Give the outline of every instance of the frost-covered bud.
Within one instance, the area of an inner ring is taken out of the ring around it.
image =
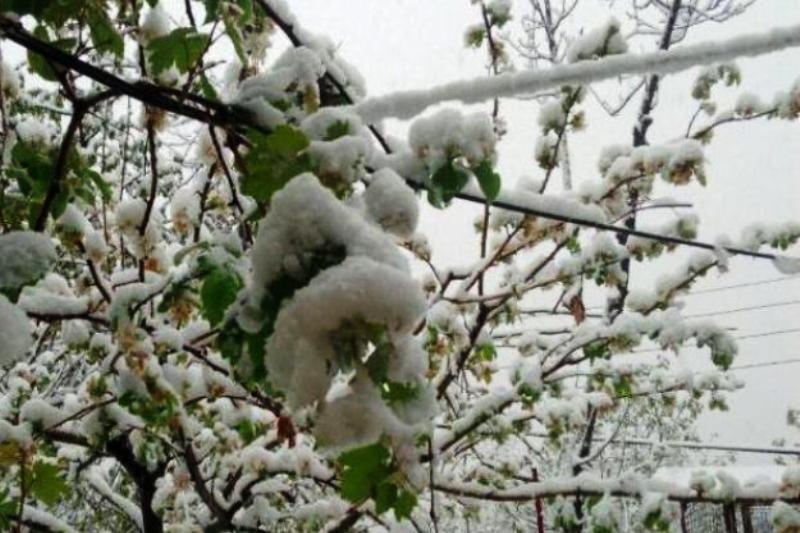
[[[170,213],[172,222],[175,229],[180,235],[186,235],[190,233],[198,223],[200,212],[200,198],[198,193],[192,186],[179,189],[174,193],[170,206]]]
[[[19,95],[20,87],[20,82],[19,77],[15,71],[4,61],[0,58],[0,91],[6,100],[13,100]]]
[[[101,264],[105,262],[106,257],[108,253],[108,247],[101,233],[90,229],[84,236],[84,245],[88,258],[97,264]]]
[[[701,143],[694,140],[685,140],[673,148],[672,154],[664,170],[663,175],[666,180],[677,185],[682,185],[688,183],[693,174],[702,185],[705,185],[705,176],[703,168],[704,156]]]
[[[759,112],[763,109],[763,105],[757,95],[750,93],[742,93],[737,99],[734,108],[735,113],[744,117],[749,117]]]
[[[739,68],[733,63],[724,63],[717,65],[702,68],[696,79],[692,88],[692,97],[698,100],[707,100],[710,96],[711,90],[716,83],[723,81],[728,87],[737,84],[741,81],[741,74]]]
[[[547,170],[551,169],[557,166],[558,160],[558,137],[551,131],[544,135],[538,137],[534,152],[535,159],[541,168]]]
[[[410,237],[410,244],[411,250],[416,256],[425,261],[429,261],[432,256],[432,250],[426,237],[420,233],[416,233]]]
[[[398,174],[389,168],[385,168],[376,172],[365,192],[364,197],[369,217],[376,222],[387,231],[403,238],[411,238],[416,228],[419,216],[419,208],[416,196],[413,191]]]
[[[795,533],[800,530],[800,512],[790,505],[781,501],[777,501],[772,505],[770,521],[775,529],[776,533]]]
[[[300,129],[311,139],[329,141],[341,136],[356,135],[360,132],[363,126],[358,116],[334,107],[325,107],[303,119],[300,125]]]
[[[170,23],[169,18],[161,3],[159,2],[145,13],[139,27],[139,37],[142,43],[146,45],[154,39],[167,35],[170,31]]]
[[[117,227],[121,232],[126,233],[136,230],[141,222],[144,216],[146,205],[144,201],[140,199],[133,199],[120,202],[115,210],[116,222]]]
[[[467,28],[464,34],[464,44],[468,47],[479,48],[483,43],[485,36],[485,29],[483,24],[474,24]]]
[[[444,109],[432,115],[415,120],[410,129],[408,139],[413,152],[431,170],[439,169],[446,161],[463,156],[469,164],[476,164],[481,161],[494,159],[496,139],[491,118],[488,114],[480,112],[464,116],[461,112],[454,109]]]
[[[511,18],[510,12],[511,12],[511,0],[491,0],[486,6],[486,10],[489,14],[491,23],[499,27],[501,27],[507,23]]]
[[[92,227],[79,208],[74,204],[68,204],[66,208],[56,221],[55,226],[62,243],[68,246],[74,246],[82,240],[86,230]]]
[[[24,312],[12,303],[0,293],[0,366],[5,366],[25,356],[32,343],[31,328],[28,318]]]
[[[784,119],[796,119],[800,114],[800,78],[793,85],[790,91],[778,93],[776,96],[773,104],[776,109],[777,116]]]
[[[331,141],[311,141],[308,152],[317,166],[316,173],[322,183],[335,191],[349,191],[350,185],[361,177],[364,171],[363,165],[367,152],[367,144],[362,137],[347,135]]]
[[[555,130],[557,131],[564,127],[567,117],[560,99],[551,99],[540,107],[538,118],[538,122],[544,133]]]
[[[90,333],[85,323],[79,320],[72,320],[62,323],[62,338],[67,345],[74,348],[85,345],[90,340]]]
[[[603,57],[610,55],[621,54],[627,52],[627,44],[619,29],[621,29],[619,21],[615,18],[611,18],[602,26],[590,31],[576,39],[567,50],[567,61],[571,63]]]
[[[800,467],[796,466],[786,469],[782,475],[781,484],[781,493],[787,497],[794,498],[800,497]]]
[[[707,471],[700,470],[692,472],[689,482],[689,487],[701,496],[706,495],[713,491],[717,483],[716,479]]]
[[[42,120],[30,118],[26,118],[16,124],[15,128],[20,140],[30,144],[45,147],[50,146],[55,135],[55,129],[49,122]]]

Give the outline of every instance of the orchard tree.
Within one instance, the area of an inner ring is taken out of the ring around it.
[[[735,86],[741,75],[732,59],[800,45],[800,28],[792,27],[711,44],[674,46],[696,25],[724,21],[743,12],[747,2],[711,0],[632,1],[630,15],[572,35],[562,26],[580,3],[532,0],[515,14],[509,1],[474,2],[476,24],[465,29],[465,44],[486,53],[489,77],[369,99],[359,72],[338,55],[334,43],[306,29],[282,0],[0,0],[0,119],[0,529],[19,531],[279,531],[414,530],[665,531],[678,526],[678,506],[691,501],[773,505],[777,530],[799,528],[800,471],[788,468],[781,483],[739,486],[726,476],[698,472],[687,487],[652,479],[653,470],[670,454],[616,447],[615,441],[656,435],[657,440],[694,439],[694,420],[705,407],[724,408],[726,392],[741,386],[728,372],[738,349],[728,331],[712,322],[682,316],[680,299],[700,277],[725,272],[731,254],[772,261],[784,274],[798,270],[798,261],[784,252],[800,238],[799,223],[753,225],[737,241],[697,242],[698,216],[683,206],[657,201],[669,188],[710,180],[703,152],[717,126],[762,119],[795,120],[800,114],[800,83],[786,88],[767,103],[743,94],[733,110],[716,112],[712,96],[719,84]],[[586,113],[591,82],[629,74],[617,105],[601,100],[609,115],[640,102],[632,139],[609,139],[592,178],[578,183],[570,174],[571,133],[593,125]],[[479,254],[466,268],[444,269],[417,226],[420,209],[443,209],[465,200],[482,206],[475,228]],[[506,133],[500,98],[522,94],[540,99],[533,176],[510,186],[498,174],[498,143]],[[678,140],[656,142],[647,137],[664,74],[697,66],[697,118]],[[670,353],[687,344],[706,350],[716,370],[697,374],[681,370]],[[380,122],[387,118],[412,119],[407,139],[388,137]],[[667,207],[679,214],[654,228],[640,222],[641,212]],[[488,104],[486,111],[466,113],[453,105],[422,115],[427,107],[449,100]],[[606,299],[604,309],[588,309],[583,299],[588,292]],[[631,275],[653,280],[648,291],[631,290]],[[666,260],[673,272],[657,279],[648,267]],[[628,53],[631,39],[656,48],[654,53]],[[695,250],[686,260],[669,259],[678,248]],[[525,35],[520,43],[510,29],[520,19]],[[630,355],[641,348],[658,350],[655,358]]]

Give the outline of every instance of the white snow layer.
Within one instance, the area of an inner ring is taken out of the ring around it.
[[[15,289],[34,281],[43,276],[56,260],[56,250],[50,239],[45,235],[30,231],[13,231],[0,236],[0,278],[0,289]]]
[[[29,321],[25,313],[17,307],[9,302],[7,298],[0,294],[0,366],[4,366],[21,358],[26,354],[32,343],[31,329]]]

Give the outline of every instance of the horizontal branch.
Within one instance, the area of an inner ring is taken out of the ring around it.
[[[734,255],[739,255],[775,261],[795,261],[794,258],[773,254],[749,250],[742,248],[715,244],[645,231],[610,224],[596,219],[570,215],[566,212],[559,212],[523,205],[513,200],[515,195],[509,192],[501,192],[500,196],[490,204],[494,206],[510,211],[595,229],[620,234],[640,237],[664,243],[685,246],[713,251],[724,251]],[[489,202],[481,193],[471,189],[465,189],[466,192],[456,193],[455,198],[483,205]],[[414,182],[412,186],[420,188],[421,184]],[[795,260],[800,264],[800,259]]]
[[[747,487],[741,487],[732,495],[712,492],[701,494],[691,488],[655,479],[630,476],[610,479],[600,479],[587,474],[575,477],[559,478],[525,484],[509,489],[493,489],[479,484],[436,484],[433,488],[438,491],[460,497],[499,502],[528,502],[538,498],[553,496],[606,495],[637,498],[646,493],[658,493],[670,500],[690,503],[734,503],[748,505],[769,505],[778,500],[795,504],[800,502],[800,497],[788,497],[780,492],[778,483],[774,483],[769,486],[759,486],[749,491]]]
[[[458,100],[466,104],[483,102],[494,98],[536,93],[572,84],[584,85],[625,75],[674,73],[700,65],[732,60],[740,57],[761,55],[800,45],[800,24],[736,37],[730,39],[684,46],[679,48],[643,54],[624,54],[596,60],[555,66],[548,69],[504,74],[488,78],[484,77],[452,82],[427,89],[402,91],[366,99],[352,107],[365,122],[372,122],[391,117],[405,119],[418,115],[430,106],[446,101]]]
[[[0,15],[0,36],[44,57],[49,61],[76,72],[89,78],[121,95],[128,96],[147,105],[189,118],[221,127],[233,127],[239,125],[246,125],[258,129],[262,129],[240,114],[235,113],[230,106],[196,95],[179,93],[180,97],[189,98],[200,106],[190,105],[173,95],[169,88],[161,87],[145,81],[130,82],[82,60],[77,57],[31,35],[21,24]]]

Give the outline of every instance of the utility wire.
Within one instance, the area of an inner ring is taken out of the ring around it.
[[[777,330],[752,334],[743,335],[739,336],[735,336],[734,339],[739,340],[754,338],[766,337],[785,334],[792,333],[800,332],[800,328],[789,328],[791,329]]]
[[[696,290],[686,293],[686,296],[699,294],[703,294],[719,292],[740,288],[756,286],[781,282],[797,280],[800,276],[796,275],[791,275],[789,276],[785,276],[758,281],[742,283],[725,286]]]
[[[791,364],[795,364],[800,363],[800,358],[791,359],[765,362],[742,365],[738,365],[730,367],[729,370],[745,370],[755,368],[767,367],[774,366],[781,366]]]
[[[684,315],[684,318],[696,318],[732,314],[741,312],[773,308],[782,307],[800,304],[800,300],[792,300],[790,301],[776,302],[772,303],[748,306],[738,308],[708,312]]]
[[[681,295],[683,297],[720,292],[736,289],[763,285],[789,281],[794,281],[800,279],[800,275],[791,275],[752,282],[748,282],[704,289],[690,291]],[[534,310],[532,311],[520,311],[524,314],[543,314],[545,310]],[[585,308],[588,310],[604,309],[604,305],[595,305]],[[564,314],[571,314],[565,311]]]
[[[800,332],[800,328],[788,328],[790,329],[776,330],[757,333],[741,335],[731,337],[735,340],[743,340],[757,338],[767,337]],[[662,348],[645,348],[632,351],[628,353],[638,353],[651,352],[666,351]]]

